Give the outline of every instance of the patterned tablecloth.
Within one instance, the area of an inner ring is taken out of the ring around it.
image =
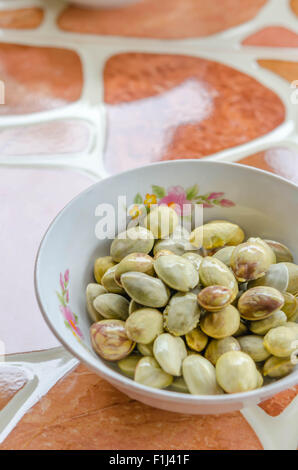
[[[214,416],[187,416],[154,409],[130,399],[81,365],[62,349],[46,326],[38,309],[33,290],[33,267],[38,244],[51,219],[73,197],[100,177],[155,161],[182,158],[207,158],[240,162],[279,174],[298,184],[298,60],[298,0],[242,0],[240,9],[238,0],[143,0],[124,8],[90,10],[68,5],[61,0],[0,0],[0,99],[0,208],[1,309],[0,346],[6,356],[0,367],[0,449],[231,449],[296,448],[298,439],[297,387],[277,395],[254,409]]]

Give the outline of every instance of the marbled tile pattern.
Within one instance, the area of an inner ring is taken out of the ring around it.
[[[292,401],[298,393],[298,385],[289,390],[284,391],[265,401],[259,405],[262,409],[268,413],[271,417],[279,416]]]
[[[40,241],[49,224],[58,212],[75,196],[93,182],[90,178],[78,172],[44,169],[29,169],[6,168],[1,167],[0,172],[0,198],[1,202],[0,223],[1,227],[0,236],[0,250],[1,268],[0,273],[1,295],[1,313],[5,312],[5,322],[1,322],[1,333],[0,340],[4,342],[6,353],[26,352],[53,347],[59,344],[46,325],[41,315],[35,298],[33,282],[34,263]]]
[[[67,154],[72,153],[83,152],[87,147],[90,135],[90,130],[85,121],[65,120],[37,124],[25,127],[11,128],[0,130],[0,157],[15,156],[46,155]]]
[[[14,10],[8,10],[0,11],[0,28],[26,29],[33,29],[38,27],[41,23],[43,19],[44,14],[42,9],[37,7],[30,8],[25,8]]]
[[[82,87],[82,73],[80,60],[77,54],[73,51],[61,48],[41,47],[26,46],[0,43],[0,75],[5,84],[5,105],[1,105],[0,110],[0,114],[21,114],[47,110],[64,106],[68,103],[78,100],[80,96]]]
[[[100,9],[91,13],[90,10],[70,5],[61,15],[58,22],[61,29],[74,32],[105,35],[171,39],[207,36],[240,24],[253,18],[267,0],[246,0],[245,8],[239,8],[239,0],[227,0],[218,2],[217,0],[144,0],[128,7],[108,9]]]
[[[298,34],[283,27],[274,26],[265,28],[257,32],[246,38],[243,42],[244,45],[252,46],[275,47],[279,47],[298,48]]]
[[[18,426],[0,447],[0,450],[11,449],[146,449],[178,449],[182,450],[197,449],[218,449],[262,449],[255,434],[239,412],[210,416],[194,416],[177,414],[152,408],[130,399],[84,367],[80,365],[76,370],[61,381],[24,417]]]
[[[112,173],[154,161],[184,158],[199,158],[246,142],[267,133],[280,124],[284,118],[284,106],[274,93],[246,75],[224,65],[198,58],[175,55],[165,55],[130,53],[113,56],[108,60],[104,71],[105,99],[107,105],[107,141],[105,159],[108,170]]]

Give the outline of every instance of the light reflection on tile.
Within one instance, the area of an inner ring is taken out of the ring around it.
[[[70,5],[61,15],[58,21],[60,29],[82,33],[136,37],[159,38],[167,39],[197,37],[205,36],[216,33],[248,21],[253,18],[265,4],[267,0],[247,0],[244,8],[239,8],[239,0],[227,0],[223,1],[213,0],[143,0],[135,4],[120,8],[88,9]]]
[[[294,47],[298,47],[298,34],[287,29],[283,27],[276,26],[272,26],[263,29],[247,37],[243,42],[244,45],[252,46],[273,47],[286,47],[290,48]]]
[[[115,55],[109,59],[104,70],[105,98],[107,105],[107,141],[105,159],[108,170],[113,173],[154,161],[183,158],[200,158],[230,147],[244,143],[269,132],[284,120],[284,106],[278,97],[271,91],[252,78],[229,67],[207,60],[187,56],[131,53]]]
[[[86,150],[89,141],[90,131],[89,126],[81,121],[71,120],[66,120],[62,121],[56,121],[29,126],[10,128],[0,131],[0,157],[13,156],[20,156],[43,155],[76,153]]]
[[[30,8],[25,8],[13,10],[0,10],[0,28],[27,29],[33,29],[38,27],[41,23],[43,19],[44,14],[42,9],[37,7]]]
[[[44,233],[52,220],[65,205],[70,200],[81,191],[93,183],[88,177],[72,170],[22,169],[1,167],[0,172],[0,198],[1,202],[0,221],[0,251],[1,267],[0,274],[1,296],[1,325],[0,340],[4,341],[6,353],[25,352],[53,347],[59,344],[44,322],[35,297],[33,281],[34,264],[39,244]]]
[[[250,156],[238,161],[238,163],[247,164],[247,165],[257,167],[274,173],[285,178],[286,178],[295,183],[298,184],[298,151],[288,148],[281,148],[273,148],[263,152]]]
[[[9,366],[0,362],[0,412],[7,404],[15,395],[15,394],[25,386],[28,380],[25,374],[21,368],[13,366]]]
[[[0,43],[0,77],[5,86],[5,105],[0,105],[0,114],[22,114],[51,109],[63,106],[70,102],[76,101],[80,96],[82,88],[82,70],[80,60],[77,54],[73,51],[59,48],[26,46]]]

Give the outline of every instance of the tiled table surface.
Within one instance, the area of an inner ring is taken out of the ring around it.
[[[298,387],[280,394],[260,405],[257,411],[210,416],[187,416],[153,409],[130,399],[81,365],[62,349],[42,320],[33,291],[34,260],[39,242],[51,219],[75,195],[101,177],[153,161],[182,158],[207,158],[234,161],[271,171],[298,183],[298,98],[293,81],[298,80],[298,0],[242,0],[240,9],[238,0],[162,0],[144,0],[125,8],[93,11],[72,6],[57,0],[9,0],[0,2],[0,78],[5,84],[5,104],[0,105],[0,181],[1,209],[0,256],[1,309],[0,346],[5,346],[6,360],[0,364],[0,449],[256,449],[278,447],[277,437],[270,437],[270,428],[285,424],[297,404]],[[287,444],[294,449],[298,439],[297,426]]]

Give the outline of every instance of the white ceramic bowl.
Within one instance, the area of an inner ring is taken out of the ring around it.
[[[75,198],[63,209],[50,226],[41,244],[36,263],[35,280],[37,296],[41,310],[47,323],[62,344],[91,369],[129,396],[152,406],[174,411],[198,414],[224,413],[257,403],[298,382],[298,371],[296,370],[287,377],[254,391],[239,394],[216,396],[196,396],[149,388],[136,383],[118,372],[114,364],[103,361],[93,352],[89,338],[90,321],[85,308],[85,289],[87,284],[93,281],[92,270],[95,257],[109,254],[110,240],[99,241],[95,235],[95,226],[98,219],[95,215],[95,208],[101,203],[109,203],[116,207],[118,195],[126,195],[128,204],[132,203],[137,193],[143,196],[152,192],[152,185],[168,188],[175,187],[169,193],[177,191],[176,185],[186,189],[196,184],[199,186],[199,194],[216,193],[224,193],[224,195],[212,195],[219,200],[225,199],[220,205],[204,209],[204,221],[212,219],[226,219],[238,223],[245,231],[247,236],[258,236],[278,240],[289,246],[298,261],[297,211],[298,207],[298,187],[279,177],[260,170],[241,165],[193,160],[182,160],[155,164],[129,171],[103,180],[92,186]],[[56,292],[62,289],[65,272],[67,281],[69,275],[70,279],[63,299],[58,299]],[[232,207],[228,200],[236,203]],[[66,302],[66,308],[61,303]]]

